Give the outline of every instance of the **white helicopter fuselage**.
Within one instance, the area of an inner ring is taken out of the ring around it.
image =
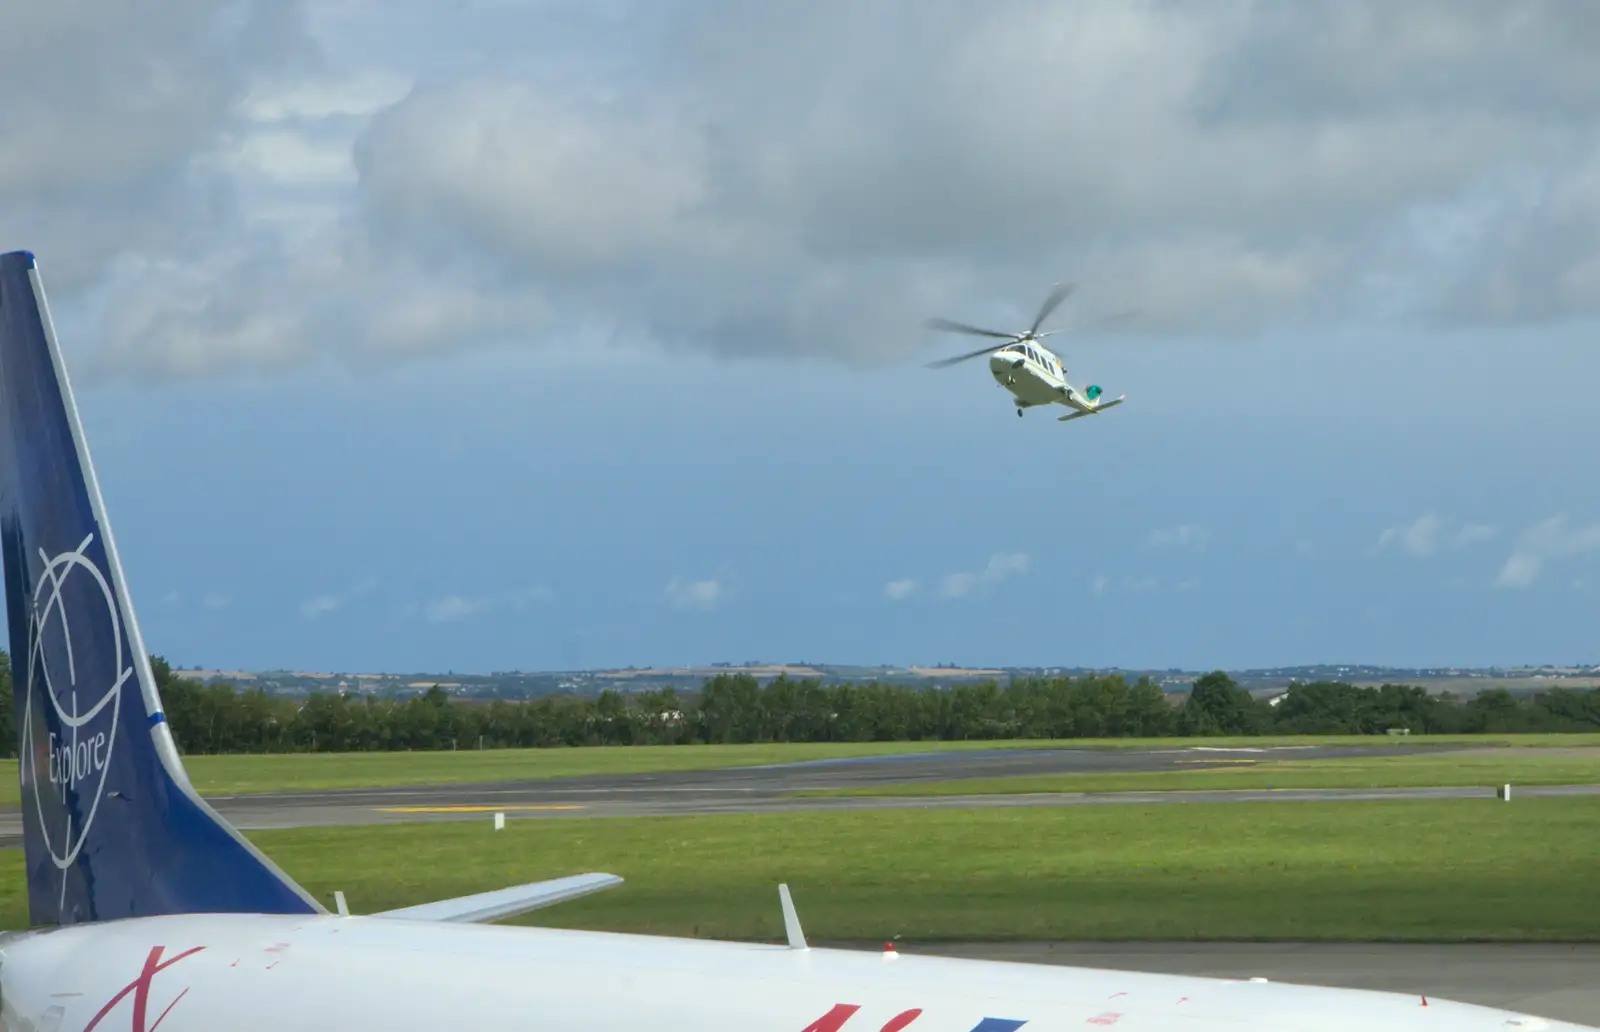
[[[1121,398],[1105,403],[1099,402],[1100,390],[1096,386],[1081,391],[1067,379],[1067,371],[1057,355],[1036,343],[1023,341],[1009,345],[991,354],[989,360],[991,372],[996,382],[1014,397],[1020,415],[1025,408],[1054,404],[1060,404],[1075,410],[1077,414],[1089,414],[1118,403]]]
[[[991,372],[998,384],[1008,390],[1022,406],[1036,406],[1062,401],[1068,393],[1076,393],[1066,378],[1066,371],[1057,357],[1042,348],[1021,344],[1010,346],[990,356]]]

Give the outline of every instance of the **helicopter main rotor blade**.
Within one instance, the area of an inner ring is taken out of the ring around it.
[[[927,325],[931,328],[973,335],[982,336],[1012,341],[1018,339],[1018,335],[1014,333],[1006,333],[984,329],[942,318],[929,319]]]
[[[1062,328],[1035,335],[1040,339],[1064,333],[1077,332],[1094,327],[1127,319],[1139,314],[1138,310],[1134,309],[1102,317],[1077,326]]]
[[[997,351],[1008,344],[999,344],[990,346],[968,353],[940,360],[927,364],[927,368],[932,369],[943,368]]]
[[[1075,285],[1071,283],[1063,283],[1057,285],[1046,298],[1029,332],[1029,336],[1036,336],[1040,327],[1044,321],[1074,289]]]

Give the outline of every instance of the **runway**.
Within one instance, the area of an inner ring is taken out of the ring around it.
[[[208,796],[217,810],[243,831],[419,821],[489,820],[492,812],[504,812],[507,819],[663,816],[821,811],[1181,804],[1494,797],[1494,787],[1377,789],[1271,789],[900,797],[796,797],[798,790],[879,787],[970,778],[1078,773],[1115,773],[1204,769],[1242,763],[1414,754],[1418,746],[1225,748],[1188,746],[1168,749],[994,749],[855,758],[703,771],[614,775],[531,781]],[[21,832],[20,812],[12,808],[0,812],[0,846],[17,846]],[[1528,787],[1516,789],[1521,796],[1600,794],[1600,786]]]
[[[1419,746],[1120,749],[997,749],[834,760],[716,770],[477,784],[440,785],[207,797],[220,813],[243,830],[421,821],[489,820],[492,812],[504,812],[509,820],[881,809],[1195,804],[1494,797],[1494,786],[1458,788],[1278,790],[1086,793],[986,796],[798,798],[789,793],[807,789],[857,788],[972,778],[1071,773],[1111,773],[1214,768],[1247,762],[1415,754]],[[1600,1026],[1599,945],[1415,945],[1348,943],[1014,943],[899,944],[904,952],[1282,981],[1419,993]],[[0,847],[20,845],[21,815],[15,807],[0,810]],[[1515,797],[1600,794],[1600,786],[1517,787]]]
[[[529,818],[673,816],[792,812],[1279,801],[1294,802],[1345,799],[1493,797],[1494,788],[1267,790],[1035,794],[1024,795],[857,797],[801,797],[792,793],[816,789],[858,789],[987,777],[1194,770],[1242,763],[1392,755],[1415,751],[1415,746],[1224,748],[1198,746],[1167,749],[994,749],[842,759],[705,771],[622,775],[536,781],[216,797],[213,805],[245,830],[407,821],[488,819],[489,812],[504,812],[508,820]],[[1522,794],[1600,794],[1600,786],[1565,789],[1522,789]]]

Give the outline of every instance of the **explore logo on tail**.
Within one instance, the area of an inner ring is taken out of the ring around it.
[[[90,533],[73,549],[51,557],[40,551],[41,568],[30,605],[23,748],[31,790],[23,802],[32,802],[50,858],[63,871],[74,862],[93,826],[105,794],[106,776],[117,737],[124,688],[133,677],[112,585],[88,552],[95,539]]]

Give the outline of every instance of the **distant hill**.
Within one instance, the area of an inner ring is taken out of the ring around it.
[[[1145,675],[1169,691],[1185,691],[1203,671],[1069,667],[997,668],[952,665],[867,666],[820,663],[747,663],[684,667],[659,667],[561,671],[467,673],[447,672],[346,673],[281,670],[256,671],[173,668],[182,676],[205,682],[226,681],[244,688],[259,687],[274,695],[303,696],[314,692],[339,691],[388,697],[416,695],[437,684],[460,698],[514,699],[566,693],[592,695],[607,689],[629,692],[671,687],[681,691],[698,689],[707,679],[722,674],[746,674],[764,683],[781,676],[835,683],[890,683],[931,687],[1024,676],[1072,676],[1119,673],[1131,681]],[[1515,692],[1531,692],[1558,685],[1573,688],[1600,688],[1600,665],[1499,668],[1399,668],[1365,665],[1320,664],[1227,671],[1242,688],[1264,694],[1298,682],[1337,681],[1361,685],[1400,683],[1416,685],[1434,693],[1472,695],[1489,688],[1503,687]]]

